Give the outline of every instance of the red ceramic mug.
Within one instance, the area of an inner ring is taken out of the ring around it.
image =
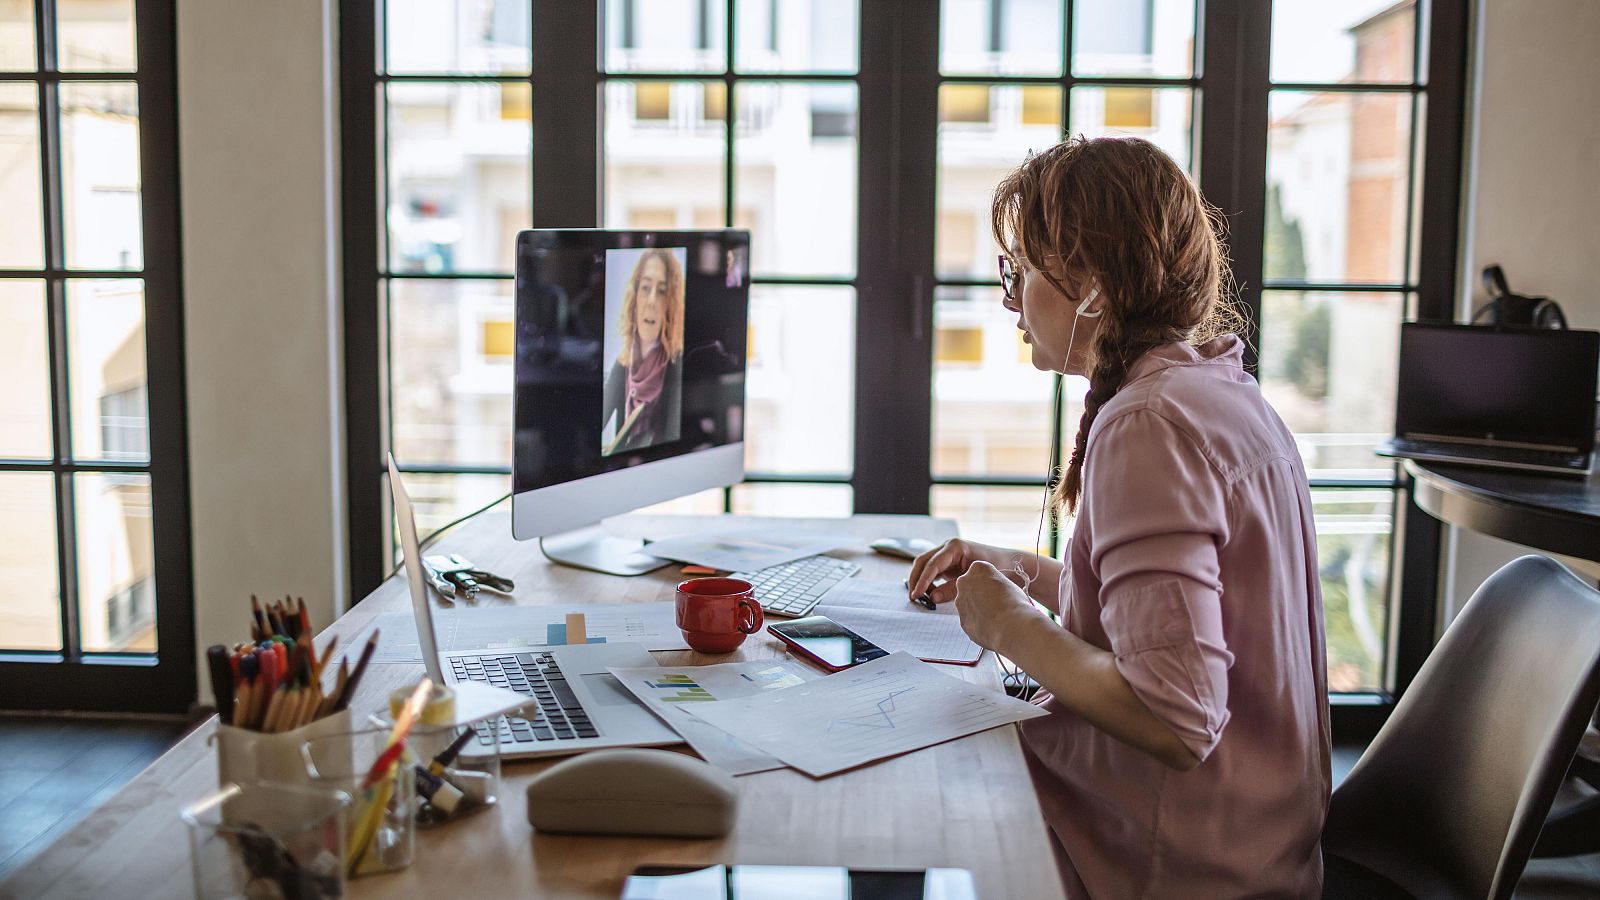
[[[704,653],[726,653],[737,649],[749,635],[761,629],[764,620],[763,611],[755,599],[753,586],[749,582],[738,579],[714,577],[685,580],[678,585],[675,600],[677,624],[690,647]]]

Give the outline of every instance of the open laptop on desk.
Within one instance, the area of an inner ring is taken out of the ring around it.
[[[525,652],[466,651],[439,653],[411,502],[391,454],[388,461],[393,502],[422,657],[428,676],[441,685],[470,681],[491,683],[523,694],[541,709],[538,718],[507,717],[500,727],[501,754],[510,759],[568,754],[607,747],[663,746],[682,742],[680,737],[640,704],[606,671],[610,667],[640,667],[656,665],[652,657],[639,644],[618,642],[531,648]],[[484,745],[491,743],[489,725],[480,725],[478,742]]]
[[[1589,473],[1594,455],[1597,366],[1600,362],[1600,333],[1407,322],[1401,326],[1395,437],[1376,448],[1380,455],[1578,476]]]

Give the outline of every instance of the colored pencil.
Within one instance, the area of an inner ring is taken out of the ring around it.
[[[375,628],[371,636],[364,647],[353,672],[345,685],[335,706],[335,711],[341,711],[347,707],[354,694],[375,651],[376,644],[379,636],[379,631]]]

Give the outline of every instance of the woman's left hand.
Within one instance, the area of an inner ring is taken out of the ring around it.
[[[956,581],[956,604],[963,629],[974,642],[989,650],[1001,652],[1001,645],[1009,641],[1016,628],[1029,626],[1030,620],[1045,617],[1019,587],[987,561],[975,561]]]

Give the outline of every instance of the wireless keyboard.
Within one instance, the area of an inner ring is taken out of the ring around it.
[[[767,613],[792,617],[805,616],[816,606],[822,595],[840,582],[857,574],[861,570],[858,564],[824,555],[817,555],[751,572],[737,572],[730,576],[748,581],[753,585],[756,599]]]

